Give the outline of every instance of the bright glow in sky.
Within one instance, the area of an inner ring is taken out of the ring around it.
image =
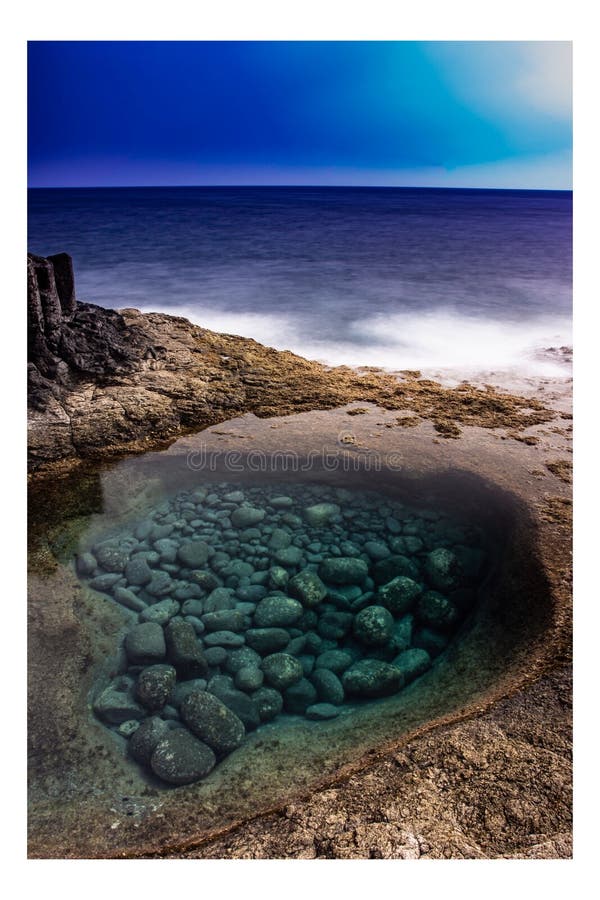
[[[571,44],[566,42],[68,42],[29,43],[29,177],[31,186],[182,185],[203,184],[358,184],[571,189]]]

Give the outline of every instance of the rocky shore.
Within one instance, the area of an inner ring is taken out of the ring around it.
[[[571,856],[570,595],[570,414],[562,396],[559,402],[464,383],[450,389],[412,372],[331,369],[243,338],[213,333],[176,317],[125,310],[116,312],[76,301],[69,257],[29,257],[30,679],[30,857],[393,858],[554,858]],[[315,446],[349,457],[402,452],[404,489],[420,506],[440,495],[507,541],[501,578],[475,618],[471,636],[447,655],[444,646],[469,610],[464,589],[472,587],[476,532],[460,535],[390,499],[388,509],[349,496],[350,474],[310,495],[241,484],[155,496],[151,525],[135,506],[171,471],[185,474],[201,428],[203,449],[268,453],[292,447],[305,455]],[[163,781],[160,789],[131,774],[137,764]],[[299,718],[288,734],[271,732],[281,715]],[[135,455],[171,446],[167,453],[151,454],[140,468]],[[374,715],[368,694],[374,683],[381,711]],[[113,515],[126,531],[104,533]],[[315,741],[318,727],[331,728],[331,738]],[[353,730],[344,724],[352,709]]]
[[[353,401],[372,402],[386,409],[405,413],[396,424],[406,428],[430,419],[441,438],[457,438],[465,425],[505,429],[513,434],[557,418],[538,398],[526,398],[464,383],[452,389],[419,377],[419,372],[405,372],[398,376],[371,369],[329,368],[287,352],[265,347],[250,339],[211,332],[178,317],[127,309],[118,312],[76,301],[71,259],[64,253],[47,259],[28,255],[29,438],[29,469],[66,468],[84,459],[100,459],[164,447],[179,436],[251,411],[259,417],[278,416],[316,409],[333,409]]]

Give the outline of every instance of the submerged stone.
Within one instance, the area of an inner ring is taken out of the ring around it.
[[[297,599],[302,603],[304,607],[311,608],[317,606],[323,600],[327,593],[327,588],[317,574],[309,569],[305,569],[290,579],[288,589],[291,596]]]
[[[320,528],[328,524],[331,518],[339,515],[340,511],[339,505],[331,503],[320,503],[304,509],[303,514],[306,521],[311,527]]]
[[[283,699],[281,693],[272,688],[266,687],[261,687],[252,695],[252,699],[255,701],[261,721],[264,722],[270,721],[278,715],[283,710]]]
[[[189,677],[195,676],[202,677],[207,674],[208,668],[201,646],[198,641],[195,630],[192,625],[181,619],[175,618],[168,623],[164,630],[168,660],[180,673]]]
[[[183,702],[181,706],[181,714],[183,719],[194,734],[206,743],[219,754],[229,753],[239,746],[243,740],[245,733],[245,729],[242,722],[224,703],[211,693],[205,692],[197,692],[189,695]]]
[[[353,632],[356,638],[363,644],[370,647],[386,645],[392,635],[394,623],[393,618],[389,610],[382,606],[368,606],[357,614],[354,620]]]
[[[393,664],[399,668],[403,675],[405,684],[407,684],[424,673],[431,665],[431,659],[426,650],[419,648],[412,648],[404,651],[394,658]]]
[[[264,509],[260,509],[252,507],[240,507],[231,514],[231,520],[234,527],[239,528],[245,528],[256,524],[260,522],[264,519],[266,514]]]
[[[134,626],[127,634],[125,640],[125,650],[130,661],[134,664],[150,664],[154,662],[163,660],[166,654],[166,646],[164,633],[162,627],[156,623],[150,622]]]
[[[340,712],[340,707],[327,703],[317,703],[307,708],[305,714],[308,719],[318,721],[322,721],[329,720],[338,716]]]
[[[254,616],[254,624],[257,628],[274,627],[283,627],[293,625],[302,616],[303,610],[302,606],[297,600],[288,597],[272,596],[268,596],[258,603]]]
[[[395,616],[401,615],[408,612],[422,592],[422,586],[415,581],[407,576],[400,575],[380,587],[377,594],[377,599],[380,604],[385,607]]]
[[[360,584],[368,574],[368,566],[366,562],[360,558],[350,557],[337,557],[323,560],[319,568],[319,575],[322,580],[333,584],[347,585]]]
[[[397,692],[403,685],[403,675],[398,667],[382,661],[371,659],[363,659],[356,662],[342,674],[342,684],[347,694],[358,697],[383,697]]]
[[[419,619],[425,624],[437,628],[445,629],[455,623],[458,617],[458,612],[456,608],[447,597],[435,591],[428,591],[423,594],[418,603],[417,612]]]
[[[282,628],[270,627],[272,628],[253,628],[246,631],[245,636],[247,645],[262,655],[265,655],[285,649],[289,643],[290,639],[289,632]]]
[[[317,700],[317,692],[313,684],[303,677],[285,690],[283,694],[284,707],[287,712],[298,715],[304,714],[306,709]]]
[[[144,721],[135,732],[130,739],[128,747],[128,751],[133,758],[138,762],[144,765],[149,765],[152,754],[154,750],[162,738],[167,734],[169,727],[165,721],[157,716],[152,716]]]
[[[448,590],[456,586],[460,573],[460,564],[455,554],[446,548],[438,548],[428,553],[425,564],[425,573],[430,584],[435,588],[441,591]]]
[[[194,569],[199,568],[205,564],[208,558],[210,549],[206,542],[200,540],[182,544],[179,548],[177,555],[180,561],[189,568]]]
[[[139,676],[136,687],[137,697],[144,706],[150,710],[156,710],[162,708],[168,699],[176,680],[176,671],[171,665],[160,664],[143,669]]]
[[[170,784],[181,785],[192,783],[208,775],[216,764],[216,756],[209,746],[195,737],[186,729],[178,728],[167,733],[157,744],[150,759],[150,766],[155,775]]]
[[[277,653],[266,657],[262,661],[262,668],[266,680],[270,685],[278,690],[284,690],[299,680],[303,677],[303,671],[301,663],[294,657],[286,653]]]
[[[143,719],[147,713],[135,700],[128,691],[119,690],[110,684],[99,696],[94,703],[94,712],[105,721],[114,724],[120,724],[128,720],[137,719]]]

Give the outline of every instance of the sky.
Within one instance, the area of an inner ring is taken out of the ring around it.
[[[30,41],[28,45],[28,167],[30,187],[263,184],[362,185],[571,189],[572,100],[570,42],[452,42],[352,41],[224,42]]]

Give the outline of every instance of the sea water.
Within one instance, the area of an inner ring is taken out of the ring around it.
[[[239,334],[331,364],[372,365],[392,368],[469,372],[515,370],[533,375],[565,375],[564,364],[541,351],[571,344],[571,192],[543,191],[465,190],[374,188],[183,188],[37,189],[29,191],[29,251],[44,255],[64,251],[73,255],[79,299],[114,308],[133,307],[182,315],[210,329]]]

